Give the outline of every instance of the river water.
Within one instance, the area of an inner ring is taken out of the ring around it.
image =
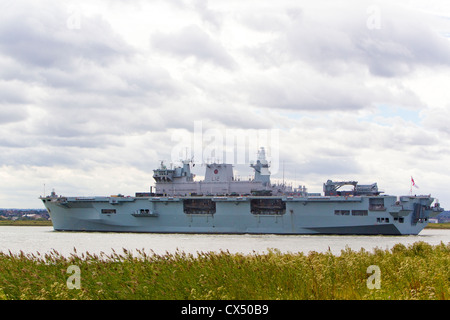
[[[340,254],[341,250],[348,248],[358,251],[363,248],[369,252],[376,248],[389,249],[399,242],[406,245],[421,241],[434,245],[441,243],[450,244],[450,230],[425,229],[418,236],[340,236],[318,235],[254,235],[170,234],[122,233],[72,232],[55,232],[52,227],[12,226],[0,226],[0,251],[16,253],[22,251],[26,253],[47,253],[54,250],[65,256],[71,255],[76,247],[77,253],[87,252],[99,254],[103,252],[107,254],[112,252],[123,253],[124,248],[136,253],[136,249],[143,250],[147,253],[165,254],[167,252],[173,253],[177,251],[182,251],[193,254],[212,251],[218,252],[225,251],[248,254],[257,253],[264,253],[271,249],[276,249],[282,252],[302,252],[307,253],[311,251],[324,252],[329,250],[334,254]]]

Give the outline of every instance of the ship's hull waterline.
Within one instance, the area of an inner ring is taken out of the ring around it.
[[[60,197],[54,195],[41,198],[51,217],[55,231],[132,232],[163,233],[263,234],[330,234],[343,235],[347,234],[362,235],[416,235],[428,224],[428,218],[442,212],[441,208],[431,206],[434,199],[428,196],[403,196],[398,198],[394,196],[340,196],[320,197],[259,196],[164,197],[144,196],[128,197],[120,196],[85,198],[75,197]]]

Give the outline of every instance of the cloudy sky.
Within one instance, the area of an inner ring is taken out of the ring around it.
[[[205,0],[101,1],[1,0],[0,5],[0,208],[44,208],[37,197],[54,189],[58,194],[87,196],[119,194],[132,195],[137,191],[147,191],[153,183],[152,175],[160,160],[174,163],[182,158],[183,150],[198,163],[220,159],[233,140],[236,175],[247,177],[251,172],[247,165],[255,153],[251,146],[264,144],[274,165],[273,178],[307,186],[310,192],[321,192],[325,180],[356,180],[364,184],[376,182],[388,194],[409,194],[411,175],[419,187],[413,192],[435,195],[444,207],[450,208],[450,21],[450,3],[446,1],[381,1]],[[204,166],[198,164],[194,171],[200,178],[203,174]],[[249,141],[242,149],[237,142],[243,135]],[[201,157],[195,150],[204,150]]]

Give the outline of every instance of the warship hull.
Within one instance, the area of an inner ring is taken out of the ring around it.
[[[369,196],[194,196],[157,197],[152,195],[129,197],[119,196],[86,198],[80,197],[64,197],[54,195],[41,198],[50,215],[55,230],[60,231],[129,232],[164,233],[257,234],[310,234],[395,235],[416,235],[427,225],[428,219],[443,211],[438,205],[432,206],[434,199],[429,196],[403,196],[399,197],[386,195]]]

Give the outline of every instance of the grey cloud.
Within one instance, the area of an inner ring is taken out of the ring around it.
[[[376,86],[367,86],[364,80],[354,81],[353,77],[330,77],[314,73],[306,69],[304,65],[292,64],[288,67],[284,67],[269,76],[262,76],[249,79],[242,85],[247,88],[249,101],[254,105],[275,109],[286,109],[319,112],[336,110],[343,111],[357,111],[366,108],[370,108],[377,103],[385,102],[402,104],[406,103],[410,106],[417,106],[421,104],[416,95],[404,88],[395,93],[390,87]]]
[[[219,28],[221,26],[222,22],[222,16],[218,13],[211,10],[208,6],[208,0],[195,0],[193,4],[194,4],[194,8],[200,16],[203,21],[214,26],[215,28]]]
[[[0,117],[0,125],[8,124],[14,133],[11,138],[6,134],[1,136],[0,145],[18,148],[40,145],[88,149],[115,146],[118,142],[117,138],[122,135],[141,133],[151,130],[165,130],[164,124],[171,119],[162,120],[156,110],[172,99],[178,99],[184,90],[163,67],[150,63],[147,58],[139,55],[99,16],[83,16],[81,10],[81,22],[80,29],[70,29],[65,25],[70,14],[64,5],[57,2],[47,1],[40,7],[32,2],[26,3],[21,1],[8,5],[8,15],[0,13]],[[64,161],[65,156],[59,156],[50,164],[58,160]]]
[[[428,128],[431,128],[438,131],[441,135],[443,140],[447,140],[450,135],[450,127],[448,124],[448,120],[450,116],[450,104],[446,104],[445,108],[437,108],[426,111],[423,121],[423,125]]]
[[[299,9],[287,9],[284,16],[277,12],[263,12],[259,16],[255,13],[241,17],[240,23],[258,32],[271,32],[271,39],[243,50],[258,63],[268,66],[287,64],[297,61],[302,61],[314,67],[320,72],[335,76],[368,70],[371,75],[388,78],[407,75],[414,71],[418,66],[432,67],[450,66],[450,43],[432,28],[433,24],[443,24],[432,17],[409,10],[405,7],[396,7],[388,2],[378,5],[380,16],[379,28],[368,28],[367,23],[369,16],[367,9],[374,4],[363,1],[345,7],[334,3],[336,13],[332,16],[333,7],[321,11],[313,6]]]
[[[71,72],[57,68],[48,68],[39,72],[40,76],[44,79],[43,84],[56,88],[65,89],[80,93],[90,93],[100,95],[107,97],[126,97],[133,98],[134,102],[142,97],[151,94],[177,96],[182,92],[181,86],[177,85],[165,69],[157,66],[153,67],[139,66],[139,62],[131,60],[127,63],[118,62],[108,68],[96,65],[84,60],[78,60],[78,67]]]
[[[0,163],[4,165],[21,166],[25,165],[42,166],[50,166],[62,164],[69,166],[75,165],[81,161],[81,157],[75,157],[74,154],[75,150],[68,152],[69,150],[65,149],[51,148],[51,147],[36,149],[32,147],[28,148],[7,148],[0,148]]]
[[[251,92],[251,100],[255,105],[281,109],[306,110],[313,111],[336,110],[356,110],[364,108],[369,99],[364,96],[364,92],[367,91],[364,87],[355,85],[353,89],[341,90],[342,86],[328,81],[321,83],[319,79],[309,79],[309,83],[301,83],[307,80],[299,76],[289,79],[278,78],[278,84],[274,79],[262,84]]]
[[[22,104],[26,103],[30,101],[29,93],[26,84],[18,81],[0,81],[0,104]]]
[[[25,82],[21,85],[27,89],[31,86],[43,88],[48,87],[68,89],[72,97],[75,92],[89,92],[113,95],[130,95],[147,91],[153,91],[159,93],[166,91],[175,93],[170,78],[164,70],[156,67],[151,69],[142,66],[136,67],[135,56],[135,51],[119,36],[115,32],[107,22],[98,16],[84,16],[80,11],[80,29],[70,29],[66,23],[70,16],[66,6],[58,2],[44,1],[42,7],[33,3],[19,2],[8,5],[8,15],[4,14],[0,20],[0,77],[5,80],[13,81],[17,80]],[[11,101],[13,92],[3,92],[0,84],[0,99]],[[139,72],[133,73],[129,68]]]
[[[205,61],[226,69],[233,69],[236,67],[236,63],[233,58],[229,55],[224,47],[213,39],[205,32],[197,26],[191,25],[180,30],[179,32],[170,34],[159,33],[155,34],[151,37],[151,44],[153,48],[184,58],[190,57],[194,57],[201,61]]]
[[[120,37],[116,35],[108,24],[100,17],[94,17],[80,16],[80,28],[72,29],[68,27],[67,22],[70,16],[65,6],[58,3],[46,1],[47,6],[30,3],[23,5],[11,5],[9,15],[3,15],[0,24],[0,48],[3,54],[6,54],[25,65],[45,68],[52,67],[68,68],[73,64],[73,60],[82,57],[98,64],[106,64],[117,58],[130,55],[133,50]]]
[[[286,32],[286,45],[282,48],[287,48],[293,58],[300,58],[316,66],[320,71],[328,73],[347,71],[349,69],[336,69],[335,65],[341,63],[347,64],[356,62],[366,67],[373,75],[387,77],[401,76],[409,73],[419,66],[429,66],[434,67],[443,65],[450,66],[450,43],[431,29],[429,25],[419,22],[429,17],[420,16],[405,9],[398,9],[385,5],[381,7],[381,21],[379,29],[369,29],[366,24],[367,17],[364,6],[357,6],[358,10],[344,10],[342,16],[319,20],[310,19],[307,15],[303,15],[304,19],[296,20]]]
[[[29,86],[25,83],[18,81],[0,81],[0,125],[3,124],[15,122],[19,122],[26,119],[28,116],[27,104],[32,100]]]
[[[28,113],[26,107],[24,106],[12,105],[0,104],[0,125],[9,123],[18,122],[22,121],[28,117]],[[8,136],[6,132],[6,136]]]
[[[285,175],[291,178],[297,177],[302,178],[313,175],[317,175],[330,178],[341,175],[350,178],[349,175],[356,175],[361,173],[362,171],[361,165],[353,158],[347,157],[328,157],[318,156],[313,159],[298,163],[299,162],[285,163],[286,169]],[[282,168],[280,168],[279,173],[282,172]]]
[[[273,109],[286,109],[308,111],[330,111],[335,110],[356,112],[365,109],[372,109],[381,103],[399,105],[409,108],[423,108],[425,104],[416,93],[407,87],[402,86],[403,77],[422,67],[431,68],[450,67],[450,43],[430,28],[432,18],[403,9],[392,8],[387,4],[381,6],[382,19],[380,29],[369,29],[366,24],[368,3],[342,9],[334,15],[329,14],[334,10],[315,11],[308,6],[304,9],[287,10],[284,18],[276,11],[263,13],[271,23],[265,28],[261,27],[262,22],[252,17],[240,21],[243,25],[262,33],[271,32],[271,36],[264,42],[244,48],[240,51],[260,66],[260,73],[247,78],[241,83],[244,92],[248,92],[248,101],[253,105],[267,107]],[[379,81],[388,78],[389,82]]]
[[[294,19],[294,20],[301,16],[301,9],[293,8],[285,11],[285,13],[281,12],[244,12],[238,15],[236,18],[242,25],[253,30],[260,32],[276,33],[279,32],[284,33],[288,27],[289,23],[288,17]]]

